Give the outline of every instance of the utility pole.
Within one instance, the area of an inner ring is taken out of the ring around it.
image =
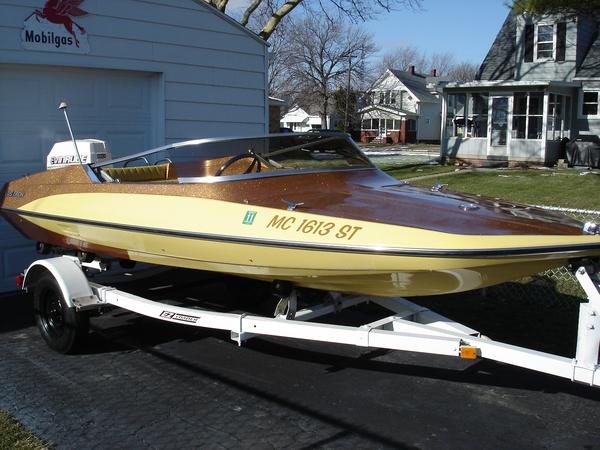
[[[344,131],[347,132],[349,127],[348,110],[349,112],[349,101],[351,82],[351,76],[352,58],[352,54],[350,54],[349,57],[348,77],[347,80],[346,102],[345,109]]]

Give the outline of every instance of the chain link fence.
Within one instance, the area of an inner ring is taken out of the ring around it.
[[[586,296],[573,273],[566,267],[559,267],[532,276],[490,287],[487,291],[487,296],[503,298],[509,297],[518,298],[523,301],[551,306],[574,307],[583,301],[587,300]],[[600,223],[600,211],[563,208],[543,206],[537,206],[543,209],[559,212],[582,222],[591,222]]]

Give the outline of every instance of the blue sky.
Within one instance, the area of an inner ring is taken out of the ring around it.
[[[423,11],[411,11],[405,10],[382,14],[377,19],[362,25],[373,34],[381,53],[400,45],[410,45],[415,46],[428,54],[449,52],[455,56],[457,62],[469,62],[477,64],[482,62],[508,13],[508,9],[505,5],[505,0],[423,0]]]
[[[376,45],[380,48],[380,54],[399,46],[406,45],[415,46],[430,56],[435,53],[452,53],[456,62],[467,62],[478,64],[482,62],[508,13],[508,9],[505,4],[507,0],[422,0],[422,10],[415,11],[404,9],[390,13],[382,12],[373,20],[359,25],[374,35]],[[228,13],[238,17],[251,0],[229,0]],[[293,11],[291,16],[298,17],[301,11]]]

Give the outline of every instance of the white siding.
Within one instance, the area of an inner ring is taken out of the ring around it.
[[[142,71],[160,74],[165,103],[164,116],[159,125],[165,131],[157,144],[195,137],[222,135],[260,134],[268,131],[267,81],[265,71],[267,49],[263,42],[208,5],[198,4],[191,0],[88,0],[80,6],[90,14],[75,20],[87,30],[91,52],[87,55],[25,51],[21,45],[21,32],[24,20],[35,10],[43,8],[44,0],[0,0],[0,63],[52,65]]]

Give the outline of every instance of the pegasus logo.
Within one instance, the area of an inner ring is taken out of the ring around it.
[[[32,15],[44,19],[53,24],[62,24],[66,30],[74,39],[77,47],[79,47],[79,42],[73,29],[73,25],[77,28],[82,35],[86,33],[85,29],[73,21],[72,17],[79,17],[87,15],[89,14],[87,12],[79,8],[83,0],[48,0],[42,10],[35,10]],[[29,19],[30,15],[26,20]]]

